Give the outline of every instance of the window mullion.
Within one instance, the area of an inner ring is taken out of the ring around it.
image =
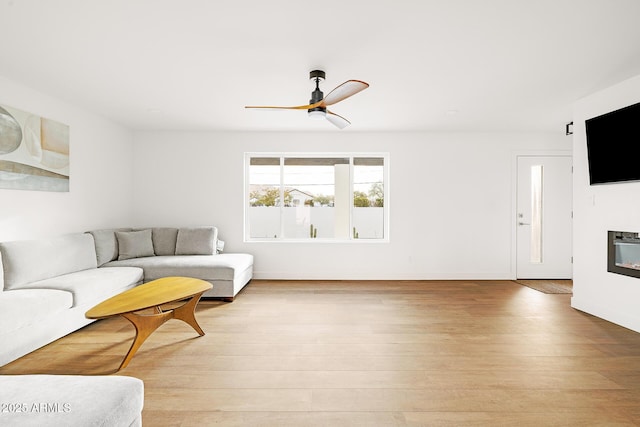
[[[280,202],[279,209],[280,227],[280,231],[279,238],[284,240],[285,236],[284,234],[285,226],[285,221],[284,217],[285,211],[285,206],[284,175],[284,158],[282,155],[280,158]]]
[[[350,208],[349,209],[349,240],[354,240],[354,234],[353,230],[354,224],[354,187],[354,160],[353,156],[350,156],[349,161],[350,161],[349,180],[349,190],[350,188],[349,204]]]

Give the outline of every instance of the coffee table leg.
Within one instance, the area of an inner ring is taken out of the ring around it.
[[[130,321],[136,329],[136,335],[132,344],[127,354],[121,364],[118,370],[125,368],[143,343],[157,328],[170,319],[175,318],[183,321],[193,327],[200,336],[206,335],[195,319],[195,308],[201,297],[204,292],[195,295],[184,304],[178,307],[163,312],[159,307],[155,307],[153,314],[140,315],[133,312],[120,314]]]
[[[193,296],[190,300],[183,305],[172,310],[174,314],[173,317],[183,321],[193,327],[196,332],[201,336],[205,335],[205,332],[201,328],[198,323],[195,317],[195,308],[204,292],[198,294]]]
[[[134,326],[136,330],[136,336],[127,354],[118,369],[122,369],[126,367],[137,351],[147,338],[161,325],[173,317],[173,312],[170,311],[148,315],[140,315],[132,312],[128,313],[123,313],[122,316],[128,319]]]

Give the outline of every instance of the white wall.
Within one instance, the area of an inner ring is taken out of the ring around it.
[[[585,120],[640,101],[640,75],[605,90],[592,95],[577,102],[574,107],[574,133],[573,138],[574,166],[574,280],[572,306],[576,308],[634,330],[640,332],[640,279],[625,276],[607,272],[607,230],[640,232],[640,182],[610,184],[593,186],[589,185],[585,128]]]
[[[0,77],[0,103],[64,123],[70,126],[70,192],[64,193],[0,189],[0,241],[27,239],[129,223],[131,214],[132,188],[132,133],[99,117],[21,85]]]
[[[513,279],[512,263],[513,203],[512,170],[515,153],[530,150],[571,150],[571,140],[559,129],[558,134],[538,133],[459,133],[357,133],[353,132],[301,133],[237,133],[142,132],[135,135],[135,184],[134,221],[137,226],[175,226],[212,224],[218,226],[228,252],[244,251],[255,255],[255,278],[307,279]],[[243,243],[243,153],[260,151],[321,152],[390,152],[390,243]]]

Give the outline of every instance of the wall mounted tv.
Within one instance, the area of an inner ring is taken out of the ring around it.
[[[640,180],[640,102],[590,119],[585,121],[589,173],[590,185],[599,184]]]

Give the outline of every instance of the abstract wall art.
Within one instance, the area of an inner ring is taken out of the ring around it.
[[[64,124],[7,106],[0,105],[0,189],[32,190],[62,192],[69,192],[69,126]]]

